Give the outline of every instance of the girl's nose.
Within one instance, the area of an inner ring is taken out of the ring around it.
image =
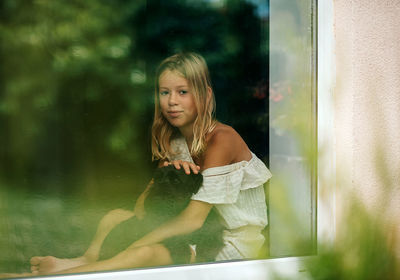
[[[171,92],[169,95],[168,103],[172,106],[172,105],[176,105],[177,103],[177,97],[175,92]]]

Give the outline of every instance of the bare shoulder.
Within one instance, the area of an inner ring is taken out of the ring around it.
[[[222,123],[218,123],[214,130],[207,136],[207,146],[206,150],[204,154],[204,166],[205,168],[225,165],[244,160],[248,160],[251,158],[251,154],[246,144],[240,135],[231,127]]]
[[[230,126],[220,123],[218,123],[218,124],[215,128],[209,135],[207,141],[207,145],[211,145],[226,144],[230,142],[232,143],[233,142],[242,140],[241,136]],[[231,147],[233,145],[226,145]]]

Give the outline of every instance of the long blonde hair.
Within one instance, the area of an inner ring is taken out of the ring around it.
[[[193,128],[193,140],[190,152],[192,156],[196,157],[200,156],[206,147],[205,136],[216,127],[215,110],[216,105],[214,95],[212,90],[210,77],[207,65],[204,59],[201,55],[191,52],[188,53],[179,53],[169,57],[162,61],[156,71],[155,92],[155,103],[154,118],[152,128],[152,156],[153,160],[158,159],[165,159],[173,153],[170,146],[170,141],[179,134],[178,129],[172,126],[165,118],[161,112],[159,96],[159,79],[162,73],[167,70],[178,72],[186,79],[193,92],[198,115],[195,120]],[[207,96],[210,91],[210,97]]]

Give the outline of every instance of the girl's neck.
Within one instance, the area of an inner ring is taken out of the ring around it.
[[[185,139],[189,150],[190,151],[192,146],[193,140],[193,134],[192,136],[188,138],[189,137],[184,136]]]
[[[190,150],[192,145],[194,135],[193,132],[193,127],[190,127],[186,128],[180,128],[180,131],[182,135],[183,135]]]

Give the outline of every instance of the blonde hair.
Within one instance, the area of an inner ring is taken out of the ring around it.
[[[193,140],[190,152],[192,156],[200,156],[206,147],[205,136],[214,129],[216,125],[215,112],[215,98],[211,86],[211,82],[207,65],[203,57],[198,54],[190,52],[191,53],[179,53],[169,57],[162,61],[156,71],[155,92],[155,103],[154,118],[152,128],[152,156],[153,160],[158,159],[164,159],[173,154],[170,145],[170,141],[180,133],[177,128],[172,126],[165,118],[161,112],[159,96],[159,79],[162,73],[167,70],[176,72],[182,75],[188,82],[189,86],[192,90],[197,110],[197,116],[194,123],[193,130]],[[208,98],[208,91],[211,91],[211,98]]]

